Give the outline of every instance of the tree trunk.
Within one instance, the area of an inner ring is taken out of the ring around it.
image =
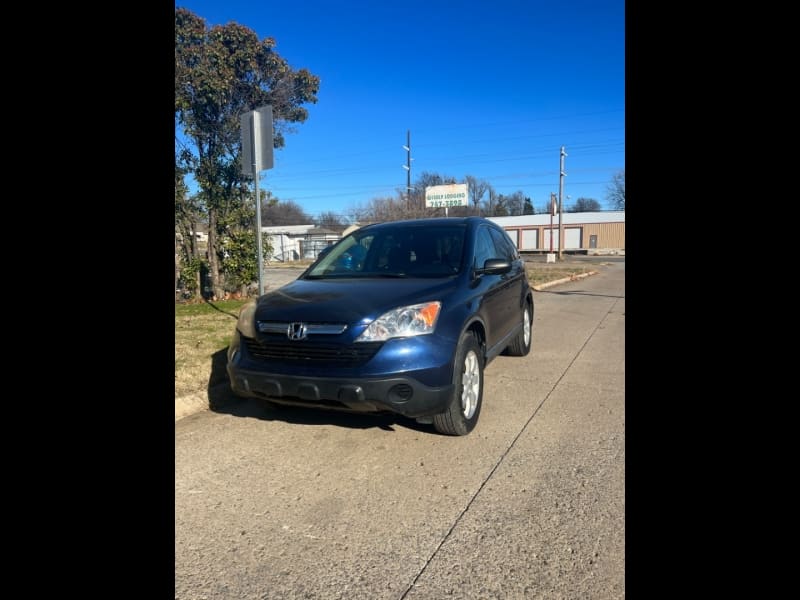
[[[217,238],[217,215],[216,208],[211,208],[209,212],[208,251],[209,275],[210,273],[212,291],[215,298],[220,300],[223,296],[223,291],[221,286],[219,270],[219,264],[217,250],[218,241]]]
[[[180,253],[178,241],[178,235],[176,230],[175,235],[175,287],[174,285],[176,301],[178,298],[178,292],[177,292],[180,270]]]

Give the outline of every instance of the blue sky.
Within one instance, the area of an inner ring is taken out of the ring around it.
[[[566,150],[563,201],[566,207],[580,197],[596,199],[607,210],[606,190],[614,174],[625,168],[625,17],[623,0],[469,0],[344,1],[256,2],[249,0],[186,0],[176,3],[206,20],[208,26],[236,22],[255,31],[259,38],[274,37],[277,51],[293,69],[305,68],[322,79],[317,104],[308,104],[309,119],[286,136],[286,147],[275,152],[274,168],[260,173],[260,187],[282,200],[294,200],[312,217],[328,211],[345,217],[374,198],[394,197],[406,187],[406,135],[410,131],[412,185],[423,171],[454,177],[461,183],[466,174],[489,182],[498,194],[521,192],[531,198],[537,212],[548,203],[551,192],[558,194],[560,147]]]

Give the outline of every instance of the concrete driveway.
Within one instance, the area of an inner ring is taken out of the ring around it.
[[[175,424],[175,599],[259,598],[426,599],[455,598],[570,598],[613,599],[625,598],[625,261],[603,268],[600,274],[536,292],[532,351],[526,358],[500,357],[486,369],[483,410],[477,428],[467,437],[446,437],[404,418],[359,416],[295,409],[272,410],[250,400],[183,418]]]

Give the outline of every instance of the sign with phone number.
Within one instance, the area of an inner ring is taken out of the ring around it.
[[[466,205],[466,203],[462,203],[462,200],[456,199],[452,200],[432,200],[428,201],[427,206],[431,208],[448,207]]]
[[[426,207],[431,208],[462,206],[468,206],[468,201],[467,184],[451,184],[447,185],[425,187],[425,191]]]

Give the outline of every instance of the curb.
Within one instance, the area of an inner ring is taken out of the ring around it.
[[[589,272],[575,275],[557,280],[552,281],[543,283],[536,286],[531,286],[532,289],[536,291],[541,291],[552,286],[560,284],[578,280],[598,273],[598,271],[591,271]]]
[[[226,404],[234,397],[227,379],[225,382],[219,383],[207,389],[201,390],[175,398],[175,422],[187,416],[214,408],[218,408]]]

